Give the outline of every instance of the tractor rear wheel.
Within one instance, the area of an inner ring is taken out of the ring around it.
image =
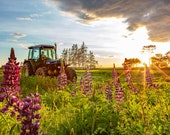
[[[22,74],[25,78],[26,77],[33,75],[33,71],[30,63],[29,64],[28,62],[24,64],[22,68]]]
[[[67,80],[73,82],[71,83],[76,83],[77,79],[77,75],[75,70],[73,68],[69,67],[67,67],[65,71],[66,71],[67,79]]]
[[[35,73],[36,76],[46,76],[47,75],[47,71],[45,67],[41,67],[37,69]]]

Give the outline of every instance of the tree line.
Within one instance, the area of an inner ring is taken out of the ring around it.
[[[86,46],[84,42],[83,42],[81,46],[80,47],[76,44],[73,44],[71,48],[64,49],[61,54],[61,58],[65,61],[66,64],[70,64],[75,67],[81,68],[85,68],[87,67],[92,68],[96,68],[96,67],[98,63],[98,61],[96,61],[94,53],[92,51],[88,51],[88,47]]]
[[[152,65],[156,65],[157,67],[162,68],[169,67],[170,65],[170,51],[168,51],[168,52],[164,54],[164,55],[160,53],[156,54],[154,55],[156,56],[151,57]]]
[[[131,67],[136,67],[134,66],[138,67],[136,66],[141,63],[141,60],[138,58],[128,58],[130,59],[125,58],[126,61],[125,60],[122,64],[123,67],[125,63],[127,61],[129,61],[127,62],[133,66]]]
[[[162,68],[169,67],[170,65],[170,51],[167,51],[164,55],[160,53],[156,54],[154,54],[156,55],[149,58],[151,62],[151,66],[156,66],[160,68]],[[146,45],[148,46],[143,46],[143,48],[142,52],[147,53],[150,55],[153,53],[156,48],[156,45]]]

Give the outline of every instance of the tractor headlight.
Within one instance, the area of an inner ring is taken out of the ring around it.
[[[51,70],[48,70],[48,74],[51,75]]]
[[[56,72],[58,71],[54,70],[54,74],[58,73]]]

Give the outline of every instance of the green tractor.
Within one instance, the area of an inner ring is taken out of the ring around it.
[[[71,67],[69,67],[69,64],[65,64],[65,62],[56,58],[56,44],[55,46],[51,45],[34,45],[36,46],[32,46],[28,47],[29,51],[28,55],[28,59],[24,60],[23,66],[22,75],[27,77],[28,76],[36,75],[39,76],[47,76],[56,77],[60,74],[60,70],[62,67],[63,66],[65,70],[65,72],[67,76],[68,81],[75,82],[76,82],[77,78],[76,71]]]

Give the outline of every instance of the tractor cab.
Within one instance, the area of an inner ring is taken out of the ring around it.
[[[52,66],[49,64],[56,64],[60,65],[60,60],[57,60],[56,57],[56,47],[51,45],[35,45],[37,46],[32,46],[28,47],[29,50],[28,55],[28,59],[33,66],[32,67],[34,73],[36,69],[37,70],[40,67],[48,67],[46,66],[50,65],[48,68],[52,68]]]
[[[27,49],[29,49],[28,58],[29,59],[31,59],[36,61],[41,59],[42,60],[47,59],[52,60],[56,60],[56,51],[55,46],[40,45],[36,46],[32,46]]]
[[[56,46],[48,45],[35,45],[37,46],[32,46],[28,47],[29,50],[28,55],[28,59],[24,60],[24,71],[23,69],[24,76],[36,75],[47,76],[58,76],[60,73],[61,66],[64,66],[64,68],[66,72],[67,76],[69,80],[73,81],[73,79],[77,78],[75,70],[64,63],[64,61],[62,61],[56,58]]]

